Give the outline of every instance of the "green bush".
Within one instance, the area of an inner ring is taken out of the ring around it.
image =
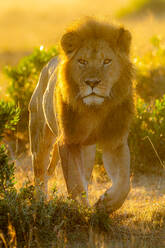
[[[10,163],[9,160],[5,146],[3,145],[1,141],[5,132],[8,130],[14,130],[16,125],[19,120],[19,112],[20,112],[19,108],[14,105],[14,104],[10,102],[0,101],[0,198],[6,194],[6,192],[10,191],[13,188],[14,184],[14,173],[15,169],[14,167],[14,163]]]
[[[143,57],[137,57],[134,59],[136,68],[137,69],[136,78],[137,85],[136,86],[136,90],[137,92],[140,96],[142,98],[147,102],[160,98],[165,94],[165,48],[163,44],[161,43],[161,39],[157,36],[155,36],[151,38],[151,42],[153,49],[145,54]]]
[[[108,232],[112,230],[109,217],[106,212],[84,207],[76,202],[69,198],[57,197],[56,192],[51,196],[51,200],[46,201],[43,195],[37,201],[35,198],[35,187],[28,182],[18,191],[15,190],[14,185],[2,195],[0,195],[0,235],[0,242],[1,240],[2,234],[6,244],[11,245],[11,240],[14,240],[14,245],[9,247],[55,247],[59,248],[66,247],[72,247],[73,243],[78,243],[82,247],[87,247],[89,228],[91,227],[103,233]],[[10,229],[12,231],[14,238],[10,237]]]
[[[14,163],[10,163],[9,160],[6,149],[4,145],[1,145],[0,148],[0,199],[8,192],[13,189],[14,183],[15,178],[14,175],[15,170]]]
[[[129,138],[130,147],[131,149],[132,169],[141,172],[158,172],[164,166],[163,164],[165,160],[164,150],[165,136],[165,129],[164,125],[165,121],[165,96],[164,98],[165,90],[165,48],[161,42],[161,40],[157,35],[151,38],[152,49],[148,52],[142,57],[137,57],[134,59],[136,70],[136,94],[137,92],[135,107],[136,105],[136,113]]]
[[[136,114],[131,130],[129,138],[129,143],[131,152],[132,166],[132,170],[145,173],[153,172],[157,173],[160,172],[164,165],[165,157],[164,149],[165,139],[165,95],[162,99],[158,99],[151,103],[145,103],[143,99],[138,98],[136,104]]]
[[[10,162],[10,160],[8,156],[8,153],[5,147],[2,143],[2,139],[6,131],[13,130],[14,130],[17,123],[19,119],[19,108],[14,105],[13,103],[9,102],[0,101],[0,230],[3,230],[4,233],[8,233],[8,219],[6,205],[4,204],[4,200],[8,195],[12,195],[15,191],[14,187],[15,181],[15,175],[14,177],[15,168],[14,163]],[[1,242],[1,239],[0,242],[0,246],[3,247]]]
[[[30,98],[37,83],[39,76],[40,71],[43,67],[50,59],[58,54],[57,51],[56,47],[54,47],[48,50],[45,49],[44,50],[42,46],[40,49],[35,49],[33,53],[30,55],[21,59],[21,60],[16,67],[7,66],[5,67],[4,72],[7,76],[9,79],[9,86],[8,90],[10,98],[14,101],[14,103],[18,105],[21,109],[19,126],[19,131],[27,131],[28,123],[28,106]]]
[[[7,130],[13,130],[15,129],[15,125],[18,123],[19,119],[20,110],[14,103],[10,102],[0,101],[0,138],[2,138],[2,134]]]

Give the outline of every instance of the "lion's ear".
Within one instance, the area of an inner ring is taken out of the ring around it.
[[[66,55],[68,55],[68,56],[73,54],[78,48],[80,44],[80,39],[77,33],[73,31],[66,33],[62,36],[61,41],[61,46]]]
[[[131,42],[131,35],[129,31],[122,27],[120,28],[119,29],[117,41],[117,45],[121,51],[126,53],[129,54]]]

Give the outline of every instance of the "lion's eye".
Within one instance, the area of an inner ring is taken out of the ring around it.
[[[112,63],[112,59],[108,59],[108,58],[104,60],[103,64],[106,65],[111,64]]]
[[[83,59],[79,59],[78,62],[83,65],[89,64],[87,63],[89,62]]]

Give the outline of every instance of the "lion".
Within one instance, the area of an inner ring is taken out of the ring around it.
[[[115,25],[89,17],[77,22],[70,26],[62,36],[60,43],[60,54],[58,58],[54,58],[43,68],[38,83],[30,101],[29,109],[30,115],[30,122],[29,126],[30,134],[30,143],[34,170],[35,184],[39,186],[42,182],[42,189],[47,195],[47,183],[48,179],[54,171],[57,163],[60,159],[68,192],[73,199],[78,199],[88,206],[88,186],[94,164],[97,143],[102,149],[104,167],[109,177],[112,182],[112,186],[102,195],[96,204],[96,208],[105,208],[109,213],[121,207],[129,192],[130,188],[130,154],[127,142],[130,126],[134,113],[134,108],[132,88],[132,83],[133,67],[129,57],[131,40],[131,35],[129,31],[123,27]]]

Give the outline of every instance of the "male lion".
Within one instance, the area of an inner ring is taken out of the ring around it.
[[[112,185],[99,200],[96,204],[97,207],[104,207],[109,212],[116,210],[122,205],[130,189],[130,155],[127,143],[128,133],[134,110],[132,92],[132,65],[129,58],[129,54],[131,38],[130,33],[122,27],[118,27],[92,18],[88,18],[71,26],[61,38],[61,51],[58,60],[55,58],[49,62],[47,66],[42,70],[39,81],[30,102],[30,136],[32,157],[34,169],[35,180],[36,186],[42,182],[45,189],[46,190],[48,176],[53,172],[57,163],[60,158],[68,192],[74,199],[78,197],[81,199],[82,193],[86,192],[86,198],[82,197],[87,204],[88,201],[88,185],[94,163],[96,148],[96,143],[102,147],[103,155],[103,163],[108,175],[112,181]],[[49,158],[53,143],[54,145],[51,162]]]

